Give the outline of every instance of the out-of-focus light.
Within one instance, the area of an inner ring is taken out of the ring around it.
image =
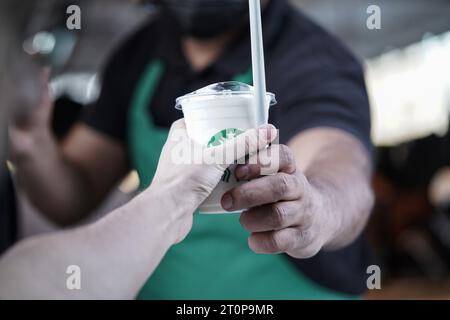
[[[74,101],[81,104],[86,105],[93,102],[98,98],[100,90],[100,85],[98,77],[96,74],[86,73],[73,73],[61,75],[53,79],[50,83],[51,94],[54,99],[57,99],[62,96],[67,95]]]
[[[376,144],[386,146],[393,145],[432,134],[444,135],[448,128],[450,102],[448,96],[450,89],[450,32],[439,36],[427,35],[422,41],[404,49],[393,50],[367,62],[366,69],[366,79],[372,107],[373,129],[372,136]]]
[[[429,197],[434,205],[446,205],[450,203],[450,167],[444,167],[436,173],[432,180],[431,185],[429,189]]]
[[[35,34],[32,38],[25,41],[23,45],[24,51],[31,55],[37,54],[46,55],[52,53],[56,45],[56,41],[55,37],[52,33],[43,31]]]
[[[119,190],[124,193],[128,193],[126,194],[137,192],[139,188],[140,182],[140,180],[137,171],[133,170],[127,175],[120,184],[119,186]]]
[[[8,170],[12,173],[14,173],[15,172],[15,168],[12,162],[11,162],[7,160],[6,163]]]
[[[52,33],[46,32],[38,32],[34,37],[33,42],[33,46],[37,52],[41,53],[42,54],[49,54],[54,50],[56,41],[54,36]]]

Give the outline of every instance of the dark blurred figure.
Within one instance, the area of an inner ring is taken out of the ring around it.
[[[8,119],[12,116],[20,120],[21,114],[26,111],[22,109],[30,105],[36,105],[40,93],[33,80],[38,69],[24,59],[25,55],[20,45],[31,12],[34,6],[33,1],[19,1],[5,0],[0,3],[0,86],[1,90],[0,99],[0,210],[0,254],[15,242],[17,230],[16,203],[10,174],[6,164],[6,157],[7,153],[6,143],[8,123]]]

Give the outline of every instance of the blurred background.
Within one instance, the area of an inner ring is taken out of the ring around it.
[[[369,291],[367,298],[450,298],[450,135],[449,131],[450,107],[450,0],[381,0],[377,1],[355,0],[295,0],[295,4],[304,12],[345,42],[364,64],[373,117],[372,137],[377,147],[376,166],[373,183],[377,199],[375,208],[369,226],[369,234],[383,274],[382,290]],[[40,52],[45,60],[55,66],[51,86],[56,98],[52,129],[58,138],[62,139],[83,110],[96,101],[101,84],[98,76],[109,54],[128,35],[152,14],[153,6],[136,1],[116,0],[70,1],[82,7],[82,30],[74,32],[65,28],[67,3],[63,1],[48,14],[43,1],[42,16],[36,15],[35,27],[30,27],[29,36],[23,43],[24,50],[30,53]],[[57,229],[56,227],[41,217],[18,190],[16,194],[20,217],[19,230],[20,238]],[[133,197],[138,184],[136,174],[130,173],[129,177],[123,182],[91,219],[95,219]],[[369,30],[366,26],[368,5],[378,5],[381,10],[381,30]],[[52,21],[47,28],[38,32],[40,20]]]

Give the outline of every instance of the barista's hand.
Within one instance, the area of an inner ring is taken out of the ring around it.
[[[265,125],[258,128],[249,130],[219,146],[207,148],[196,145],[187,135],[184,120],[180,119],[173,124],[159,160],[158,168],[150,189],[164,191],[167,201],[166,205],[168,214],[173,214],[170,220],[179,222],[178,238],[179,242],[187,235],[192,225],[193,213],[200,204],[205,200],[218,184],[226,168],[237,160],[242,158],[248,154],[253,154],[265,147],[277,137],[277,130],[271,125]],[[225,157],[216,157],[222,161],[211,161],[207,163],[200,161],[194,164],[192,158],[183,156],[194,154],[194,148],[202,154],[204,160],[215,159],[214,155],[229,155]]]
[[[229,211],[251,208],[242,213],[240,221],[243,227],[251,233],[248,241],[251,249],[258,253],[277,253],[284,252],[296,258],[307,258],[316,254],[328,241],[335,231],[334,224],[327,208],[327,202],[324,196],[318,188],[312,185],[304,175],[296,169],[296,164],[293,154],[287,146],[281,145],[272,145],[270,153],[264,152],[258,156],[258,160],[251,158],[252,163],[263,163],[267,166],[270,157],[279,164],[273,174],[261,177],[261,164],[240,165],[236,169],[236,176],[242,180],[252,180],[224,194],[222,201],[222,206]],[[264,160],[260,161],[263,153],[265,155]]]

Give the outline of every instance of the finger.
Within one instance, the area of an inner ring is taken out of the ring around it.
[[[187,134],[185,121],[184,118],[182,118],[172,123],[169,133],[169,137],[171,141],[178,141],[182,138],[187,138]]]
[[[14,125],[8,125],[8,129],[9,141],[11,142],[10,147],[10,155],[13,161],[19,161],[22,157],[26,157],[29,151],[35,144],[34,139],[31,138],[29,132],[25,131]]]
[[[186,129],[185,121],[184,118],[180,118],[182,119],[179,119],[173,122],[171,126],[170,131],[177,129]]]
[[[50,121],[53,108],[54,104],[53,103],[54,92],[52,91],[50,86],[49,84],[50,70],[49,68],[45,68],[42,72],[42,94],[39,108],[43,109],[42,113],[41,113],[43,118],[46,122]]]
[[[305,188],[305,183],[299,174],[291,175],[284,173],[278,173],[278,174],[264,177],[250,181],[231,190],[225,193],[222,199],[222,206],[225,210],[232,211],[254,207],[277,202],[283,200],[295,200],[299,198]]]
[[[223,145],[205,149],[205,152],[214,156],[214,153],[219,153],[223,155],[221,163],[218,163],[219,167],[224,170],[230,165],[249,154],[254,154],[259,150],[264,148],[274,140],[277,135],[277,129],[271,124],[261,126],[258,128],[248,130],[232,139],[228,140]]]
[[[305,227],[309,226],[309,222],[306,218],[306,215],[302,215],[301,210],[296,202],[279,202],[258,207],[256,207],[242,213],[240,219],[241,224],[248,232],[263,232],[283,229],[291,226],[295,226],[300,224]],[[305,216],[305,220],[301,218]]]
[[[19,81],[17,85],[17,93],[12,101],[8,102],[15,108],[11,118],[11,123],[18,127],[27,128],[37,122],[47,125],[50,118],[51,111],[53,105],[48,80],[49,82],[50,68],[43,68],[31,74],[35,75]]]
[[[284,252],[295,258],[302,259],[310,258],[318,253],[322,246],[314,240],[309,229],[303,230],[295,228],[287,228],[277,231],[264,232],[258,233],[254,233],[249,237],[248,242],[249,248],[256,253],[265,254],[274,254]]]
[[[41,79],[41,83],[47,86],[48,83],[50,79],[51,72],[51,68],[49,67],[43,67],[40,75]]]
[[[251,234],[248,240],[248,244],[251,250],[252,250],[256,253],[263,254],[274,254],[288,251],[293,250],[296,244],[295,242],[297,238],[297,230],[293,228],[288,228],[277,231],[273,231],[256,233]]]
[[[42,100],[46,100],[51,101],[53,92],[52,92],[50,84],[51,76],[51,68],[47,67],[45,67],[41,70],[40,77],[40,81],[41,89],[43,93],[43,96]]]
[[[273,145],[267,149],[263,149],[257,154],[252,155],[246,162],[246,164],[237,166],[235,172],[238,179],[243,180],[249,180],[257,178],[261,176],[261,174],[266,175],[274,174],[278,172],[293,173],[296,171],[296,164],[294,156],[290,148],[285,145]]]

